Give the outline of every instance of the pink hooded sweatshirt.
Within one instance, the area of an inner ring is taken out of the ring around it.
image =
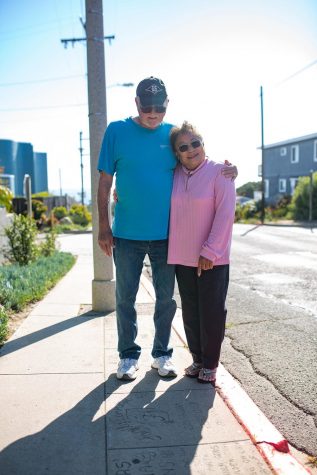
[[[235,204],[236,198],[234,182],[220,174],[223,164],[206,159],[199,167],[191,172],[179,164],[175,170],[171,203],[168,258],[168,264],[179,264],[197,268],[199,256],[202,256],[212,261],[216,265],[229,264],[232,230],[235,214]]]

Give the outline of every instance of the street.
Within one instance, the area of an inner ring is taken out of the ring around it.
[[[221,360],[225,367],[240,383],[252,399],[290,443],[300,450],[317,456],[317,229],[282,226],[259,226],[235,224],[234,228],[231,259],[231,274],[228,298],[228,314],[226,335]]]

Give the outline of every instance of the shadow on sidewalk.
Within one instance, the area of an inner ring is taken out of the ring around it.
[[[113,384],[114,391],[104,396],[109,381],[114,379],[112,374],[105,383],[98,386],[72,408],[38,432],[18,440],[6,447],[0,454],[0,473],[11,474],[35,475],[44,473],[59,474],[116,475],[122,472],[134,475],[141,473],[150,473],[155,475],[174,474],[189,475],[191,471],[190,466],[202,436],[202,430],[214,401],[215,391],[209,387],[205,390],[184,389],[184,381],[180,380],[170,386],[163,392],[155,392],[159,379],[153,378],[153,370],[147,372],[144,378],[127,393],[119,392],[127,389],[125,384],[115,388]],[[107,417],[95,415],[107,397]],[[32,415],[36,420],[36,404]],[[25,408],[28,413],[33,408]],[[27,423],[20,421],[22,425]]]
[[[56,334],[67,330],[90,320],[108,315],[104,313],[91,312],[87,312],[87,313],[72,317],[66,319],[62,321],[49,326],[31,333],[25,335],[20,337],[14,338],[6,342],[0,349],[0,357],[9,354],[45,339],[55,335]],[[37,316],[34,318],[38,318],[40,323],[41,316]],[[54,319],[54,317],[48,317],[50,318]]]

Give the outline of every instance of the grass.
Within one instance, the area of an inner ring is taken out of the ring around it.
[[[50,257],[41,257],[35,261],[25,266],[14,265],[0,266],[0,344],[2,344],[7,335],[7,326],[10,313],[22,311],[28,304],[38,301],[43,298],[46,293],[69,271],[75,262],[75,257],[69,253],[55,251]]]

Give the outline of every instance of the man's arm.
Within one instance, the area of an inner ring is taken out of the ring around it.
[[[111,256],[114,245],[112,233],[110,225],[108,210],[108,205],[110,197],[110,193],[113,180],[113,176],[104,172],[100,172],[98,191],[97,200],[98,204],[99,222],[99,228],[98,241],[100,248],[104,251],[107,256]]]

